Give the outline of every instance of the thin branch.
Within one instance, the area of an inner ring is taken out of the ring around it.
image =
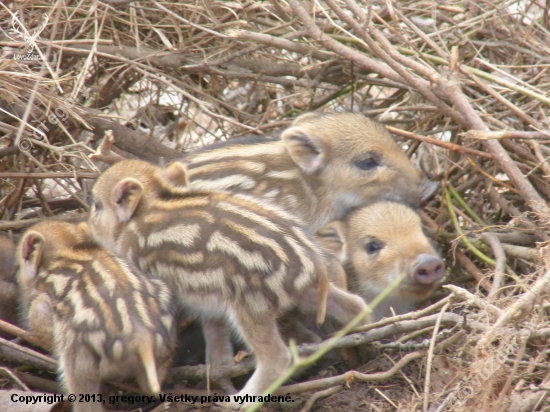
[[[24,340],[30,343],[40,347],[47,350],[48,349],[44,343],[39,339],[35,336],[24,330],[16,326],[2,320],[0,320],[0,330],[1,330]]]
[[[506,269],[506,254],[500,241],[497,236],[492,233],[488,232],[484,232],[480,238],[489,245],[492,249],[496,261],[492,286],[489,295],[494,297],[498,292],[502,286],[504,281],[504,273]]]
[[[387,371],[369,374],[362,373],[355,371],[350,371],[344,374],[332,377],[305,382],[281,387],[276,393],[286,394],[287,393],[293,394],[316,390],[324,389],[335,386],[344,384],[354,379],[364,382],[374,382],[386,380],[392,377],[403,369],[403,367],[415,360],[422,358],[427,355],[427,350],[423,350],[410,353],[401,358],[394,366]],[[438,352],[457,342],[465,336],[465,331],[459,331],[447,339],[441,342],[434,347],[434,352]]]
[[[499,131],[492,131],[486,130],[482,131],[478,130],[469,130],[461,135],[465,138],[480,140],[501,139],[531,139],[550,140],[550,133],[540,132],[517,131],[513,130]]]
[[[378,56],[405,80],[410,86],[414,87],[417,91],[446,115],[452,118],[459,124],[464,123],[460,115],[437,97],[432,91],[428,82],[413,75],[402,65],[413,66],[422,72],[429,69],[430,80],[438,84],[440,75],[424,66],[420,69],[416,63],[411,63],[411,61],[394,50],[392,46],[382,33],[372,25],[369,25],[369,32],[381,45],[380,47],[366,31],[356,24],[353,18],[345,13],[343,11],[334,0],[326,0],[327,4],[336,12],[341,19],[351,26],[356,28],[362,38],[373,52]],[[346,0],[346,2],[350,8],[352,1]]]
[[[3,367],[0,367],[0,371],[4,372],[5,375],[10,379],[11,379],[25,391],[30,391],[30,389],[16,376],[12,373],[12,371],[7,368]]]
[[[432,337],[428,351],[427,358],[426,366],[425,381],[424,389],[423,410],[424,412],[428,412],[430,382],[432,361],[435,347],[436,337],[439,331],[440,326],[442,317],[446,310],[450,306],[448,302],[441,310],[437,319],[432,335]]]
[[[491,284],[485,277],[473,262],[460,250],[455,250],[455,257],[459,262],[472,276],[485,291],[489,292],[491,288]]]
[[[414,133],[402,130],[386,125],[386,129],[392,133],[403,137],[412,139],[444,148],[453,151],[467,155],[471,155],[476,156],[483,158],[489,159],[493,159],[493,156],[488,153],[458,145],[453,143],[447,142],[442,141],[431,137],[419,135]]]
[[[87,172],[75,171],[74,173],[68,172],[1,172],[0,178],[6,179],[10,178],[33,179],[72,179],[70,178],[79,179],[96,179],[100,174],[93,172]]]
[[[536,301],[540,299],[543,295],[547,293],[550,286],[550,270],[547,270],[534,284],[530,286],[528,290],[520,297],[513,302],[504,312],[478,342],[478,347],[482,347],[490,343],[494,336],[497,329],[505,325],[510,321],[520,319],[530,314]]]
[[[406,84],[403,78],[387,65],[378,62],[338,42],[322,32],[316,25],[314,20],[310,18],[308,13],[302,6],[298,0],[286,0],[294,11],[312,38],[322,44],[329,49],[341,56],[360,65],[367,70],[377,73],[382,76],[399,83]]]
[[[468,304],[473,305],[477,307],[482,310],[486,311],[490,313],[494,316],[501,316],[503,313],[503,311],[490,303],[462,288],[454,285],[444,285],[443,287],[451,291],[453,295],[463,300]]]
[[[543,216],[550,216],[550,209],[546,203],[523,174],[498,141],[494,140],[487,140],[483,142],[488,152],[492,154],[496,162],[509,177],[517,188],[531,209]],[[456,73],[451,73],[449,80],[440,84],[442,91],[447,97],[448,100],[454,103],[454,107],[462,114],[469,127],[476,130],[486,131],[487,127],[472,107],[461,89],[460,83],[457,77]]]
[[[57,368],[57,362],[53,359],[47,356],[9,341],[0,337],[0,356],[22,365],[27,364],[31,365],[39,369],[48,371],[49,372],[54,372]]]
[[[335,58],[334,54],[327,53],[310,46],[282,38],[260,33],[252,32],[245,30],[241,30],[237,29],[226,32],[227,37],[252,41],[264,44],[268,46],[290,51],[305,55],[309,55],[316,59],[323,61],[330,60]]]
[[[322,398],[330,396],[339,392],[343,389],[341,388],[343,387],[335,386],[334,387],[319,391],[313,394],[307,401],[300,411],[301,412],[308,412],[313,406],[316,401]]]

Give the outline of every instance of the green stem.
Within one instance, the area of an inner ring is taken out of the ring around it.
[[[483,226],[487,226],[487,225],[479,215],[471,209],[460,195],[452,185],[448,184],[448,188],[453,196],[464,210],[472,217],[475,221]]]
[[[296,358],[293,364],[287,369],[285,373],[274,382],[262,395],[263,396],[273,393],[287,381],[294,374],[301,368],[313,364],[323,356],[337,344],[340,339],[346,335],[356,326],[384,299],[399,285],[405,276],[405,274],[402,274],[386,288],[358,315],[347,325],[326,342],[319,350],[305,358]],[[263,402],[255,402],[246,412],[255,412],[262,406]]]
[[[466,247],[479,258],[491,266],[495,266],[496,262],[476,248],[463,232],[460,226],[455,212],[453,206],[450,191],[445,187],[445,196],[448,209],[452,223],[456,230],[461,236],[460,238]]]
[[[525,96],[530,97],[540,102],[550,106],[550,98],[522,86],[515,84],[500,77],[495,76],[482,70],[477,69],[461,63],[461,68],[481,78],[508,88]],[[438,56],[432,55],[425,53],[420,53],[401,46],[395,45],[395,50],[406,56],[416,56],[420,54],[426,59],[436,65],[441,65],[448,66],[449,62],[445,59]],[[342,43],[350,43],[360,45],[370,51],[367,45],[362,40],[341,35],[329,34],[330,37]]]
[[[479,77],[508,88],[521,94],[532,98],[550,106],[550,98],[547,97],[521,86],[515,84],[500,77],[498,77],[484,71],[462,64],[460,67]],[[436,65],[443,65],[447,66],[449,65],[448,61],[440,57],[423,53],[421,55]],[[411,56],[420,54],[415,51],[399,46],[395,46],[396,50],[405,55]]]

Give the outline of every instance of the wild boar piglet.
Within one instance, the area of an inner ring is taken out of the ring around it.
[[[158,394],[167,371],[175,343],[174,302],[169,289],[162,281],[148,279],[139,270],[91,240],[85,222],[78,226],[60,221],[44,221],[30,228],[24,235],[18,247],[18,258],[21,268],[18,277],[21,293],[21,306],[29,331],[51,347],[59,362],[59,371],[67,392],[75,394],[100,394],[102,381],[135,378],[143,391],[149,394]],[[99,412],[103,410],[101,404],[96,402],[77,402],[73,404],[75,412]]]
[[[269,202],[302,219],[307,230],[314,233],[330,221],[343,218],[350,209],[381,200],[399,201],[415,206],[431,196],[438,185],[423,177],[382,125],[360,114],[348,113],[308,113],[299,117],[282,134],[278,140],[254,139],[246,144],[229,142],[192,153],[181,160],[188,167],[190,184],[197,189],[221,189],[236,193],[245,193]]]
[[[345,269],[350,290],[362,296],[366,302],[370,302],[398,278],[402,277],[401,283],[373,310],[373,321],[393,315],[391,309],[397,314],[403,314],[415,309],[418,304],[432,294],[445,273],[445,265],[429,240],[423,232],[420,218],[414,210],[402,204],[390,202],[379,202],[352,212],[346,220],[331,222],[318,232],[318,236],[325,247],[341,262]]]
[[[290,361],[289,350],[281,338],[277,326],[277,317],[299,303],[317,310],[317,321],[322,323],[328,306],[329,313],[342,323],[347,323],[367,306],[360,297],[338,289],[328,282],[327,263],[330,259],[317,244],[315,238],[302,230],[301,222],[282,210],[266,205],[260,200],[219,191],[186,188],[186,171],[180,163],[174,163],[163,169],[139,160],[127,160],[115,164],[98,178],[93,190],[94,202],[89,219],[92,234],[97,240],[133,262],[149,276],[162,279],[171,286],[181,306],[200,316],[207,345],[207,362],[211,365],[213,379],[224,362],[232,359],[229,324],[233,326],[256,356],[257,364],[255,372],[238,395],[259,395],[285,371]],[[230,401],[225,406],[238,409],[241,405]]]
[[[17,303],[18,295],[18,291],[16,275],[17,270],[16,257],[16,246],[10,238],[0,234],[0,319],[12,324],[18,324]],[[12,336],[0,331],[0,336],[11,338]]]

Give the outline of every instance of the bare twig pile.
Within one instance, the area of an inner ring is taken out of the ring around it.
[[[0,5],[0,173],[0,230],[16,235],[41,218],[55,216],[76,221],[86,216],[90,187],[102,167],[89,159],[108,129],[113,131],[115,152],[125,157],[137,157],[157,162],[180,157],[182,152],[213,142],[251,133],[266,133],[287,125],[294,116],[309,110],[358,111],[384,122],[421,169],[433,180],[441,182],[441,190],[421,213],[430,233],[441,245],[451,271],[446,279],[448,296],[421,312],[392,319],[340,340],[339,347],[384,341],[375,345],[382,354],[375,364],[355,365],[358,371],[296,383],[280,389],[284,395],[318,391],[301,407],[358,410],[432,410],[535,411],[550,407],[545,393],[550,389],[546,345],[550,332],[547,316],[550,275],[546,245],[550,235],[550,137],[548,116],[550,112],[550,7],[548,2],[517,0],[436,2],[432,1],[290,0],[197,1],[179,2],[107,0],[100,2],[7,1]],[[16,365],[29,364],[40,370],[54,371],[51,360],[33,352],[22,357],[18,344],[1,341],[1,355],[11,358],[11,370],[3,369],[4,377],[20,379],[38,390],[56,390],[51,381],[15,370]],[[197,379],[207,375],[204,366],[184,366],[173,370],[173,379]],[[252,361],[244,360],[227,371],[237,376],[251,369]],[[299,354],[311,354],[317,347],[300,346]],[[312,406],[317,399],[329,396],[324,406]]]

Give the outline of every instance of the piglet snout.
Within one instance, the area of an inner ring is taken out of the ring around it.
[[[413,270],[414,278],[418,283],[429,285],[434,283],[439,280],[444,276],[445,272],[445,266],[442,260],[438,258],[427,254],[423,254],[418,257],[417,262]]]

